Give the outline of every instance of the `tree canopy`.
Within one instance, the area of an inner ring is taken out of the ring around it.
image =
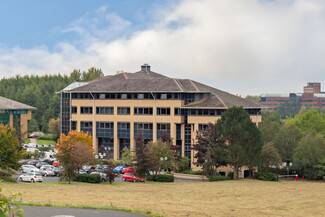
[[[19,167],[19,161],[21,157],[19,150],[20,148],[19,141],[16,134],[16,130],[12,128],[7,125],[5,126],[2,124],[0,124],[0,168],[7,168],[9,167],[14,169],[18,169]]]

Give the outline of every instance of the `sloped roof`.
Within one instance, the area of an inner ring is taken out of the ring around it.
[[[140,71],[133,73],[122,72],[114,75],[108,76],[89,82],[89,83],[73,89],[67,90],[67,92],[173,92],[210,93],[210,96],[198,101],[186,105],[186,107],[199,107],[228,108],[234,106],[242,106],[246,108],[260,108],[261,105],[242,98],[220,90],[214,88],[189,79],[177,79],[168,77],[152,71]]]
[[[3,110],[8,110],[6,109],[10,110],[23,109],[35,109],[37,108],[18,102],[13,100],[0,96],[0,109]]]

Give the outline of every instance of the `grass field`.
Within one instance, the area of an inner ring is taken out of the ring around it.
[[[32,184],[28,183],[10,184],[2,184],[3,190],[9,190],[16,193],[22,192],[22,202],[34,202],[58,204],[64,205],[69,204],[76,205],[99,206],[116,206],[121,208],[145,210],[161,214],[165,216],[223,216],[221,217],[234,216],[256,217],[265,216],[325,216],[325,182],[273,182],[251,181],[225,181],[223,182],[209,182],[143,183],[116,183],[112,185],[104,184],[57,184],[46,183]]]
[[[42,145],[56,145],[56,141],[52,140],[37,140],[37,144]]]

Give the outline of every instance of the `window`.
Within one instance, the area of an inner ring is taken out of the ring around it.
[[[71,130],[77,130],[77,121],[72,121],[71,124]]]
[[[76,106],[72,106],[71,109],[71,113],[73,114],[77,114],[77,107]]]
[[[84,133],[89,132],[91,135],[92,133],[92,122],[81,121],[80,124],[80,130],[86,132]]]
[[[112,114],[114,114],[114,107],[96,107],[96,114],[114,115]]]
[[[118,125],[118,138],[130,138],[130,123],[126,122],[119,122]]]
[[[157,115],[170,115],[170,108],[166,107],[166,108],[161,107],[163,108],[157,108]]]
[[[153,108],[151,107],[135,107],[134,110],[134,115],[152,115],[153,113]]]
[[[121,115],[129,115],[130,113],[130,107],[118,107],[118,114]]]
[[[168,123],[158,123],[157,126],[157,138],[159,138],[164,134],[168,134],[166,135],[170,136],[170,124]]]
[[[81,114],[92,114],[92,107],[81,107]]]
[[[199,124],[198,127],[199,127],[199,131],[204,132],[207,130],[208,126],[208,124]]]
[[[153,124],[151,123],[134,123],[134,133],[135,137],[136,137],[142,133],[145,138],[146,139],[152,139],[153,137]]]
[[[114,138],[114,131],[113,133],[114,127],[114,123],[112,122],[96,122],[96,136],[102,138]]]

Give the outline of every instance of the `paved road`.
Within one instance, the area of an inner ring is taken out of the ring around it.
[[[50,207],[30,206],[21,206],[26,214],[24,217],[148,217],[145,215],[126,212],[114,211],[107,210],[85,209],[66,208],[56,207]]]

